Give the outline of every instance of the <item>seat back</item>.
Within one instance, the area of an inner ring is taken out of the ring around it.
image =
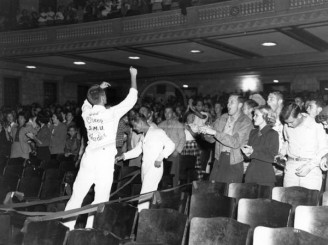
[[[5,213],[0,213],[0,244],[9,244],[11,229],[11,218],[9,214]]]
[[[255,228],[254,234],[253,245],[282,245],[280,244],[288,245],[292,245],[296,244],[301,245],[307,245],[311,244],[320,245],[324,245],[328,244],[328,240],[321,237],[316,236],[307,232],[290,227],[278,228],[269,228],[260,226]]]
[[[228,187],[228,196],[231,197],[235,198],[238,200],[242,198],[267,198],[267,199],[271,198],[272,187],[268,186],[264,186],[253,183],[230,183]]]
[[[154,192],[152,199],[150,203],[150,208],[153,209],[167,208],[176,210],[180,212],[186,214],[186,207],[189,199],[189,195],[185,192],[182,192],[180,188],[175,190],[169,191],[158,191]]]
[[[289,220],[289,225],[287,225],[293,227],[294,220],[295,208],[300,205],[309,206],[314,206],[318,205],[319,200],[319,196],[320,194],[318,190],[312,190],[305,188],[296,186],[294,187],[274,187],[272,191],[272,199],[280,202],[287,203],[292,205],[292,209]]]
[[[141,243],[160,243],[174,245],[181,245],[183,240],[184,235],[186,230],[187,222],[187,216],[178,212],[178,211],[170,209],[145,209],[140,212],[139,217],[138,225],[136,242]]]
[[[138,209],[126,203],[113,203],[111,204],[103,204],[99,206],[96,215],[95,215],[93,227],[96,229],[103,231],[107,233],[111,232],[122,239],[126,238],[130,238],[134,230],[138,213]]]
[[[119,245],[119,239],[118,239],[113,236],[109,235],[105,235],[103,232],[96,229],[76,229],[69,232],[67,238],[66,245],[115,245]]]
[[[38,198],[40,195],[42,178],[40,177],[22,177],[19,181],[18,188],[16,189],[20,192],[24,193],[24,197],[25,199],[34,198]]]
[[[274,200],[264,199],[239,199],[237,219],[240,222],[247,224],[254,228],[254,227],[258,226],[277,227],[283,227],[287,226],[289,214],[292,208],[291,204],[282,203]]]
[[[60,175],[59,169],[54,169],[50,168],[45,170],[43,178],[42,188],[40,196],[41,199],[47,199],[57,197],[60,195],[60,186],[62,182]]]
[[[226,194],[227,186],[227,185],[228,184],[219,182],[211,181],[193,181],[192,188],[192,194],[197,194],[199,193],[203,194],[208,193],[215,193],[219,194],[224,195]]]
[[[191,220],[190,229],[189,241],[189,245],[214,245],[218,244],[223,245],[245,245],[250,226],[236,221],[232,219],[223,217],[207,218],[200,218],[196,217]]]
[[[58,221],[52,220],[50,221],[29,222],[25,224],[25,232],[23,240],[23,244],[26,245],[59,245],[64,244],[67,232],[68,232],[69,228],[65,226],[61,223]]]
[[[321,237],[328,238],[328,207],[316,206],[298,206],[295,211],[295,219],[294,226],[295,228],[300,229]]]
[[[201,217],[205,218],[216,217],[228,217],[232,218],[234,215],[236,204],[236,199],[228,197],[213,193],[208,193],[206,194],[193,194],[191,197],[189,217],[191,219],[194,217]]]

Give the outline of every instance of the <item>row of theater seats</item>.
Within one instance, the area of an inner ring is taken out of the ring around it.
[[[21,159],[9,159],[4,169],[2,176],[0,176],[0,200],[4,200],[4,196],[9,192],[16,191],[24,193],[24,199],[28,201],[36,199],[47,199],[57,197],[65,194],[63,187],[67,181],[73,182],[76,175],[76,172],[71,171],[62,173],[60,172],[59,168],[51,168],[45,170],[39,167],[40,163],[36,164],[29,160]]]
[[[234,183],[229,185],[215,182],[194,182],[192,186],[191,195],[179,189],[168,191],[154,192],[151,202],[150,209],[141,211],[139,215],[136,208],[126,203],[101,204],[97,211],[93,229],[78,229],[69,232],[66,227],[61,224],[60,220],[54,221],[26,222],[24,230],[24,245],[31,244],[74,244],[154,244],[183,245],[187,244],[194,245],[229,244],[252,244],[254,235],[254,244],[328,244],[328,206],[317,206],[321,201],[321,197],[318,191],[297,187],[284,188],[280,187],[271,188],[254,184],[240,184]],[[327,193],[323,193],[323,205],[327,205]],[[271,239],[273,243],[265,242],[260,242],[264,239]],[[271,234],[280,234],[279,238]],[[2,214],[3,217],[9,214]],[[275,239],[268,238],[273,236]]]

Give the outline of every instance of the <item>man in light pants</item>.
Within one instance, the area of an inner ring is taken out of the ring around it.
[[[138,133],[143,133],[144,135],[141,141],[139,141],[135,148],[127,152],[116,158],[118,160],[125,160],[134,158],[138,157],[142,152],[143,154],[141,170],[142,186],[140,194],[156,191],[161,180],[163,173],[163,159],[167,157],[172,154],[175,149],[175,145],[171,139],[167,135],[165,131],[155,126],[150,126],[146,118],[142,115],[138,115],[130,120],[134,130]],[[139,212],[143,209],[149,208],[149,202],[145,202],[138,205]]]
[[[111,187],[112,185],[115,160],[115,155],[117,154],[116,143],[116,137],[119,120],[125,114],[134,106],[137,101],[137,84],[136,82],[137,70],[131,66],[130,70],[131,80],[131,88],[127,97],[120,104],[106,109],[107,98],[104,89],[111,85],[105,81],[100,85],[93,85],[88,91],[87,98],[82,107],[82,115],[88,135],[88,143],[81,161],[80,169],[73,186],[73,192],[71,197],[66,206],[65,211],[82,207],[81,206],[84,198],[88,192],[92,184],[95,184],[95,196],[93,204],[109,201]],[[87,224],[87,228],[92,228],[93,216],[89,216]],[[64,223],[72,230],[74,228],[75,220]]]
[[[301,110],[297,104],[291,103],[282,109],[281,116],[285,123],[283,131],[286,142],[282,155],[286,155],[288,156],[284,174],[285,172],[284,181],[284,187],[299,186],[310,189],[321,190],[322,182],[322,172],[320,168],[320,163],[322,159],[328,152],[328,146],[325,132],[322,125],[315,122],[315,119],[306,114],[301,113]]]

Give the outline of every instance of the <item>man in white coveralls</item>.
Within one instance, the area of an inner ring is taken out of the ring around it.
[[[82,158],[80,168],[73,186],[73,192],[71,197],[66,206],[65,211],[82,207],[81,206],[84,198],[88,192],[92,184],[94,184],[95,195],[93,204],[109,201],[111,187],[112,185],[115,160],[115,155],[117,154],[116,145],[116,135],[119,121],[122,116],[132,109],[137,101],[137,84],[136,82],[137,70],[131,66],[130,70],[131,80],[131,87],[128,96],[119,104],[108,109],[105,107],[107,100],[105,89],[111,85],[106,82],[90,87],[87,94],[87,98],[82,107],[82,115],[87,131],[89,141]],[[75,221],[70,221],[65,223],[71,230],[74,229]],[[87,224],[87,228],[92,227],[93,220],[93,216],[89,216]]]

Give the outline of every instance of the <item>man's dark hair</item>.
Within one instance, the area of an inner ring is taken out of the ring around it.
[[[101,98],[102,96],[106,96],[105,90],[103,89],[98,85],[95,85],[89,88],[87,95],[87,98],[92,105],[99,105],[101,102]]]
[[[301,112],[301,111],[300,107],[295,103],[290,103],[283,107],[283,108],[281,112],[280,117],[283,121],[285,121],[291,116],[296,119]]]
[[[324,108],[326,105],[326,103],[321,99],[312,99],[315,103],[317,106],[318,107]]]
[[[243,103],[246,104],[251,108],[254,108],[259,106],[257,102],[251,99],[248,99]]]
[[[135,115],[134,115],[129,118],[131,124],[132,122],[137,123],[141,121],[142,121],[146,123],[147,123],[147,120],[145,116],[139,113],[135,113]]]

